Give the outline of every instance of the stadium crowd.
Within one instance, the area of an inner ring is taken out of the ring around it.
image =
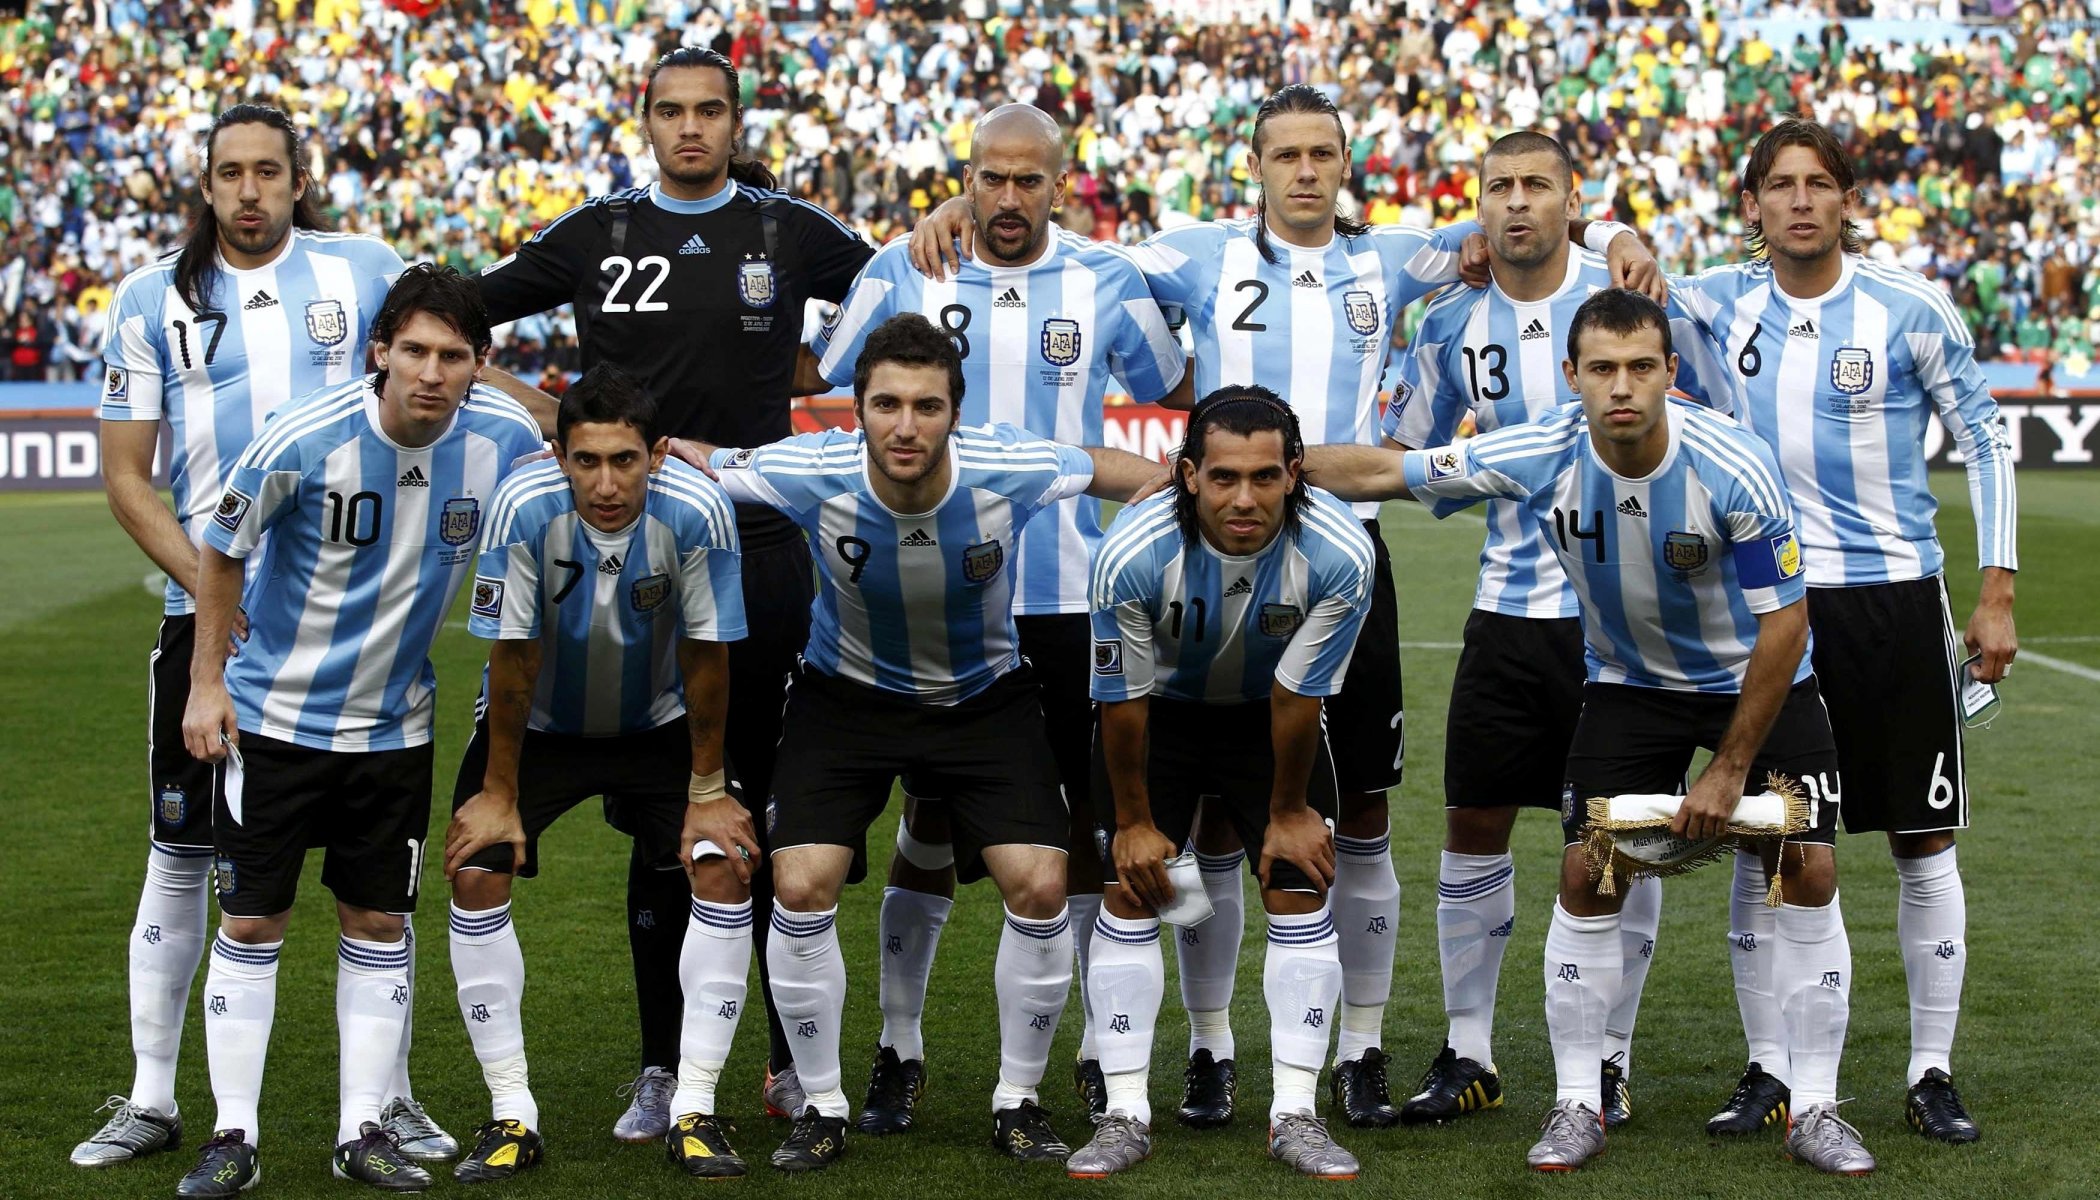
[[[977,114],[1008,99],[1037,104],[1073,130],[1072,197],[1061,220],[1090,236],[1135,241],[1184,214],[1202,219],[1251,212],[1258,190],[1245,165],[1249,119],[1259,99],[1284,83],[1313,83],[1352,116],[1354,168],[1345,199],[1372,222],[1443,223],[1471,216],[1479,157],[1498,132],[1534,126],[1556,131],[1574,152],[1587,205],[1648,231],[1665,266],[1689,272],[1739,255],[1734,173],[1749,140],[1778,113],[1799,110],[1833,126],[1862,162],[1871,254],[1926,273],[1952,292],[1975,331],[1981,357],[2084,364],[2099,338],[2100,110],[2091,6],[2081,3],[1740,5],[1751,16],[1968,17],[1954,40],[1871,46],[1824,20],[1819,35],[1777,45],[1724,15],[1664,16],[1654,3],[1623,6],[1634,17],[1605,25],[1538,1],[1450,20],[1417,3],[1356,0],[1279,24],[1199,26],[1156,6],[1116,16],[1006,15],[980,0],[950,6],[706,7],[691,2],[224,0],[208,5],[80,0],[34,5],[27,19],[0,26],[0,362],[10,380],[74,379],[96,358],[113,283],[176,242],[194,197],[196,144],[217,108],[251,97],[285,105],[310,125],[330,215],[346,230],[383,234],[405,257],[479,269],[576,202],[651,174],[632,108],[647,64],[680,41],[715,46],[741,67],[750,147],[784,182],[877,241],[899,234],[955,187]],[[555,316],[519,322],[501,357],[513,370],[552,381],[576,364],[573,323]]]

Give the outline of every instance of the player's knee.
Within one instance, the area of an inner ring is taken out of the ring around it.
[[[1011,881],[1003,890],[1006,907],[1016,916],[1029,920],[1044,920],[1053,917],[1066,906],[1067,900],[1061,863],[1031,870],[1018,879]]]
[[[1892,855],[1897,858],[1921,858],[1942,852],[1955,844],[1954,831],[1944,830],[1922,833],[1905,833],[1889,832],[1888,838]]]
[[[1783,900],[1788,904],[1803,907],[1820,907],[1829,903],[1838,891],[1834,849],[1829,846],[1807,844],[1787,846],[1780,860]]]
[[[455,873],[452,883],[452,903],[462,911],[477,912],[496,908],[508,903],[511,898],[513,876],[508,873],[475,868],[464,868]]]
[[[695,898],[708,903],[733,905],[743,903],[751,898],[750,886],[740,880],[726,858],[712,856],[697,863],[691,875],[692,891]]]
[[[1387,793],[1383,791],[1347,794],[1342,797],[1341,812],[1336,824],[1336,832],[1342,836],[1358,838],[1376,838],[1387,833],[1389,826],[1389,815]]]
[[[1446,850],[1451,853],[1476,856],[1498,855],[1508,851],[1517,810],[1515,806],[1486,808],[1450,808],[1446,810],[1447,826]]]
[[[803,860],[805,856],[800,854],[774,858],[773,888],[776,905],[794,912],[815,912],[830,908],[836,903],[843,870],[836,879],[819,867],[823,864]]]
[[[338,903],[339,921],[343,934],[347,937],[361,941],[388,942],[400,941],[404,935],[404,920],[402,915]]]
[[[1623,888],[1615,888],[1616,895],[1605,895],[1600,892],[1601,879],[1592,876],[1585,856],[1578,845],[1567,847],[1564,852],[1559,899],[1562,908],[1571,916],[1583,917],[1607,915],[1619,911],[1623,903]]]
[[[266,944],[283,940],[289,917],[289,911],[265,917],[245,917],[228,914],[222,915],[221,930],[232,941],[245,945]]]

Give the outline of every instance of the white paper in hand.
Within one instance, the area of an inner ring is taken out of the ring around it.
[[[1202,883],[1201,872],[1193,852],[1186,852],[1165,862],[1169,882],[1175,891],[1173,899],[1157,911],[1162,923],[1184,927],[1199,924],[1212,915],[1213,907]]]

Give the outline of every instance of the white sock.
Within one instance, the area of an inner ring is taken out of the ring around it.
[[[677,1085],[670,1108],[674,1118],[694,1113],[715,1114],[716,1086],[729,1054],[746,998],[753,945],[751,900],[729,905],[696,899],[692,900],[688,927],[680,957],[679,974],[684,1003]]]
[[[358,1139],[364,1122],[377,1123],[386,1099],[386,1089],[393,1072],[409,1004],[407,977],[408,950],[405,942],[384,942],[355,939],[340,936],[336,1001],[339,1029],[339,1117],[337,1145]]]
[[[537,1103],[530,1090],[521,1013],[525,976],[521,949],[507,903],[489,910],[464,910],[455,905],[450,907],[449,948],[460,1011],[492,1098],[492,1119],[516,1119],[531,1129],[539,1129]]]
[[[894,1048],[902,1061],[925,1058],[922,1024],[929,978],[941,933],[953,905],[950,899],[891,886],[884,889],[879,918],[880,945],[879,1000],[883,1019],[880,1044]]]
[[[1808,908],[1784,904],[1777,910],[1778,940],[1774,974],[1790,1052],[1792,1110],[1798,1113],[1816,1105],[1835,1103],[1839,1066],[1849,1020],[1849,993],[1852,975],[1848,935],[1844,928],[1837,896],[1827,906]]]
[[[1751,850],[1737,851],[1730,900],[1729,957],[1747,1045],[1747,1062],[1757,1063],[1768,1074],[1785,1083],[1792,1078],[1773,973],[1777,939],[1775,911],[1764,903],[1769,883],[1759,854]]]
[[[1000,1028],[1000,1071],[992,1106],[995,1112],[1037,1099],[1037,1087],[1046,1071],[1053,1038],[1071,987],[1074,955],[1068,908],[1045,920],[1028,920],[1007,910],[994,966],[994,980]]]
[[[413,1093],[408,1070],[413,1034],[413,1018],[415,1002],[417,945],[412,914],[403,916],[404,928],[404,941],[408,949],[407,982],[409,994],[400,1046],[386,1092],[388,1098],[413,1099]]]
[[[1159,945],[1160,923],[1155,916],[1125,920],[1105,911],[1099,914],[1089,968],[1090,980],[1087,997],[1094,1010],[1091,1024],[1097,1031],[1098,1058],[1109,1089],[1108,1106],[1149,1125],[1151,1118],[1147,1087],[1158,1014],[1164,995],[1164,964]]]
[[[233,941],[222,930],[215,938],[205,981],[205,1029],[210,1078],[216,1110],[213,1130],[242,1129],[249,1145],[259,1145],[259,1099],[269,1039],[274,1019],[278,962],[283,942],[247,944]]]
[[[1341,997],[1343,1008],[1335,1062],[1358,1060],[1365,1050],[1378,1045],[1384,1010],[1389,998],[1396,953],[1400,887],[1390,856],[1389,835],[1384,832],[1370,839],[1335,835],[1335,878],[1330,899],[1338,940],[1338,954],[1343,970]]]
[[[1343,975],[1331,911],[1324,907],[1313,913],[1298,915],[1269,914],[1263,985],[1270,1022],[1274,1087],[1270,1114],[1272,1120],[1291,1113],[1314,1111],[1318,1073],[1327,1056],[1329,1029],[1341,991]]]
[[[1906,971],[1911,1011],[1911,1051],[1907,1081],[1913,1085],[1932,1067],[1949,1072],[1966,966],[1966,914],[1964,889],[1956,860],[1956,848],[1951,846],[1925,858],[1895,858],[1899,887],[1897,931]]]
[[[1545,943],[1544,964],[1546,1014],[1557,1079],[1556,1104],[1572,1100],[1584,1104],[1593,1112],[1601,1112],[1601,1063],[1607,1016],[1614,1004],[1622,972],[1618,914],[1578,918],[1567,913],[1556,900]]]
[[[1179,929],[1175,940],[1181,997],[1190,1019],[1190,1057],[1207,1048],[1218,1061],[1235,1058],[1235,1044],[1229,1021],[1237,965],[1245,924],[1244,888],[1242,875],[1245,853],[1238,851],[1223,855],[1197,855],[1202,882],[1214,914],[1200,924]]]
[[[767,950],[767,963],[776,1010],[790,1040],[797,1076],[809,1103],[825,1116],[848,1117],[850,1107],[840,1085],[839,1038],[847,973],[835,930],[836,907],[808,913],[792,911],[775,901]]]
[[[176,1113],[174,1086],[188,995],[206,945],[211,852],[175,854],[156,846],[150,848],[135,923],[128,942],[130,1021],[136,1069],[129,1102],[170,1114]]]
[[[1446,851],[1441,855],[1436,916],[1448,1032],[1446,1042],[1459,1057],[1492,1066],[1492,1036],[1500,969],[1514,924],[1515,910],[1514,868],[1511,854],[1464,855]]]
[[[1080,1060],[1098,1060],[1098,1048],[1088,995],[1095,926],[1102,909],[1102,895],[1097,893],[1068,896],[1068,902],[1076,962],[1075,977],[1079,990],[1082,1025],[1078,1052]]]
[[[1620,936],[1622,951],[1622,966],[1619,996],[1606,1021],[1603,1059],[1616,1062],[1627,1079],[1631,1078],[1631,1042],[1645,983],[1653,957],[1660,915],[1662,886],[1659,879],[1651,877],[1635,880],[1625,891],[1620,916]]]

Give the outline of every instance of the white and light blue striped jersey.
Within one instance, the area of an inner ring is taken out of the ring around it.
[[[1498,497],[1520,502],[1542,531],[1580,598],[1589,680],[1654,688],[1726,693],[1740,692],[1761,615],[1802,600],[1805,586],[1790,505],[1768,447],[1732,420],[1694,404],[1672,399],[1665,412],[1670,443],[1658,468],[1640,480],[1618,476],[1599,460],[1580,403],[1562,407],[1536,423],[1511,426],[1454,445],[1407,452],[1404,468],[1408,488],[1441,516],[1483,499]],[[1806,646],[1792,678],[1797,682],[1811,673]]]
[[[926,279],[910,263],[906,238],[892,241],[866,265],[843,306],[812,343],[826,380],[848,386],[868,334],[890,316],[918,312],[948,333],[962,355],[965,386],[960,408],[963,425],[1011,424],[1042,438],[1074,445],[1103,445],[1103,399],[1112,374],[1141,402],[1155,401],[1175,389],[1186,369],[1186,359],[1137,268],[1109,246],[1058,229],[1033,264],[1004,268],[979,257],[963,262],[958,273],[943,283]],[[1045,513],[1020,540],[1016,615],[1087,612],[1088,569],[1101,537],[1100,501],[1082,495]]]
[[[1019,663],[1013,613],[1015,576],[1013,548],[1024,525],[1046,506],[1084,491],[1092,481],[1092,459],[1081,449],[1036,439],[1010,425],[958,429],[948,442],[950,491],[924,514],[900,514],[888,509],[870,488],[863,433],[834,430],[792,437],[763,447],[716,451],[710,462],[733,501],[770,505],[797,523],[810,538],[819,579],[805,661],[817,670],[933,705],[952,705],[978,694]]]
[[[1670,284],[1714,331],[1737,376],[1737,416],[1773,448],[1798,511],[1810,585],[1853,586],[1931,577],[1944,568],[1923,446],[1935,410],[1963,455],[1977,531],[1980,565],[2017,569],[2015,480],[2006,427],[1975,360],[1973,338],[1949,299],[1934,284],[1911,272],[1846,254],[1838,283],[1825,295],[1805,299],[1788,296],[1776,285],[1768,259],[1718,267]]]
[[[1394,225],[1375,226],[1357,238],[1334,235],[1322,249],[1300,249],[1271,235],[1266,239],[1277,262],[1265,260],[1256,239],[1261,217],[1192,224],[1161,232],[1125,250],[1143,270],[1152,294],[1162,307],[1181,313],[1192,335],[1198,400],[1224,385],[1261,384],[1277,392],[1297,414],[1306,444],[1376,444],[1380,384],[1398,316],[1409,304],[1458,278],[1459,250],[1466,235],[1481,228],[1474,221],[1430,230]],[[1377,505],[1356,505],[1360,517],[1375,517]]]
[[[1178,519],[1173,489],[1120,511],[1095,562],[1092,585],[1094,655],[1090,694],[1104,703],[1155,695],[1199,703],[1232,704],[1267,698],[1276,684],[1300,695],[1326,697],[1339,692],[1368,607],[1373,573],[1373,546],[1347,505],[1325,491],[1309,488],[1295,528],[1287,528],[1256,554],[1236,557],[1220,553],[1200,535],[1186,536]]]
[[[738,538],[731,502],[718,484],[687,464],[669,458],[649,478],[641,515],[623,530],[608,533],[592,527],[577,511],[568,479],[555,459],[531,463],[506,478],[492,500],[470,602],[469,629],[475,636],[500,640],[542,639],[542,656],[528,728],[572,736],[607,736],[643,732],[684,716],[685,706],[677,640],[738,641],[746,635]]]
[[[1517,301],[1492,284],[1484,290],[1455,285],[1434,299],[1402,360],[1381,427],[1384,435],[1412,449],[1441,446],[1458,439],[1465,416],[1472,415],[1477,433],[1534,421],[1580,397],[1564,378],[1566,335],[1576,312],[1592,293],[1613,286],[1604,256],[1571,247],[1564,281],[1552,294],[1536,301]],[[1536,523],[1514,502],[1493,499],[1486,504],[1486,531],[1474,608],[1524,618],[1577,617],[1580,603],[1551,551],[1543,543]],[[1732,387],[1710,334],[1677,303],[1674,292],[1668,309],[1673,349],[1681,357],[1676,386],[1688,395],[1723,412],[1729,411]]]
[[[250,570],[243,600],[250,636],[225,670],[240,729],[316,749],[359,752],[405,748],[429,742],[436,684],[428,652],[473,561],[487,506],[518,458],[541,450],[539,429],[523,407],[488,386],[475,384],[447,430],[426,448],[403,448],[381,432],[375,376],[367,375],[292,403],[243,451],[204,530],[205,545],[242,560],[261,549],[261,561]]]
[[[100,418],[109,421],[167,421],[171,432],[168,470],[175,513],[194,543],[200,540],[232,465],[275,411],[295,398],[353,379],[365,371],[369,327],[404,264],[393,248],[379,238],[294,230],[272,262],[243,271],[218,260],[203,313],[192,311],[175,289],[175,254],[131,273],[119,284],[106,328]],[[194,612],[194,599],[172,579],[165,587],[164,613]]]

